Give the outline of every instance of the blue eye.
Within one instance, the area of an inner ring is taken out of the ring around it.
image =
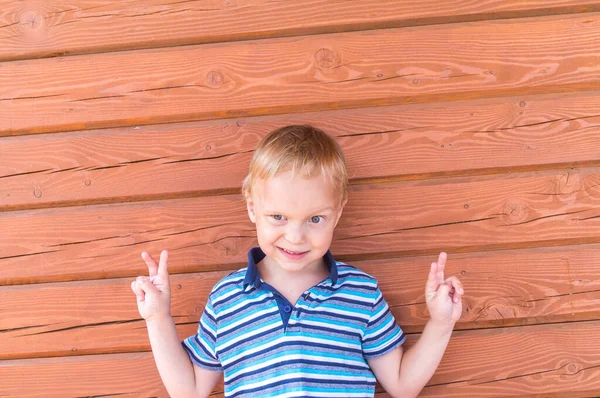
[[[312,217],[311,217],[310,221],[313,223],[318,223],[324,218],[321,216],[314,216]]]
[[[278,220],[276,221],[280,221],[284,218],[283,217],[282,215],[272,215],[273,219]]]

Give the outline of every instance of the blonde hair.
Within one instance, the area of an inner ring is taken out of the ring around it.
[[[264,137],[258,145],[251,160],[248,174],[243,181],[242,192],[245,195],[249,194],[256,181],[262,179],[268,180],[274,177],[277,173],[290,170],[294,173],[299,173],[302,177],[309,178],[321,175],[327,176],[341,194],[341,204],[345,202],[347,198],[349,185],[345,159],[342,149],[336,141],[320,129],[309,125],[289,125],[274,130]]]

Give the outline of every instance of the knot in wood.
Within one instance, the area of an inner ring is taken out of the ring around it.
[[[516,224],[527,221],[528,213],[529,213],[528,208],[526,204],[516,200],[509,200],[504,206],[502,213],[503,217],[503,221],[509,224]]]
[[[38,198],[42,197],[42,193],[41,189],[37,188],[35,188],[33,193],[36,198]]]
[[[572,363],[567,366],[567,373],[571,375],[576,374],[578,371],[578,366],[574,363]]]
[[[583,187],[583,183],[581,174],[579,169],[575,168],[567,170],[559,176],[555,184],[554,191],[553,193],[558,195],[571,194],[581,191]]]
[[[237,256],[239,252],[238,245],[237,241],[233,238],[227,238],[218,243],[219,252],[224,256],[227,257],[233,257]]]
[[[211,71],[207,74],[206,79],[206,84],[210,87],[218,87],[223,84],[224,80],[223,76],[220,72],[216,71]]]
[[[20,25],[21,29],[26,32],[37,32],[43,29],[45,20],[40,13],[34,10],[25,10],[20,16],[19,21],[20,19]]]
[[[340,65],[340,57],[338,53],[330,49],[324,48],[320,48],[315,54],[315,62],[317,69],[325,70],[328,69],[332,69]]]

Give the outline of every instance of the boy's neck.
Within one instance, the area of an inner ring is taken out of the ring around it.
[[[322,281],[329,276],[329,271],[322,257],[316,264],[311,264],[303,270],[298,272],[289,272],[284,270],[269,257],[266,257],[257,264],[257,269],[262,280],[275,288],[288,299],[291,303],[295,303],[298,297],[305,291],[311,287]]]

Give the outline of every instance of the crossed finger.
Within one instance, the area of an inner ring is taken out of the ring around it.
[[[458,302],[460,301],[461,297],[464,293],[463,285],[462,284],[459,279],[455,276],[451,276],[445,280],[445,284],[447,284],[450,288],[450,292],[449,292],[453,297],[453,301],[457,303]]]
[[[141,255],[143,260],[144,260],[148,267],[149,271],[149,276],[152,277],[157,275],[158,271],[158,266],[156,262],[152,256],[148,253],[146,252],[142,252]]]

